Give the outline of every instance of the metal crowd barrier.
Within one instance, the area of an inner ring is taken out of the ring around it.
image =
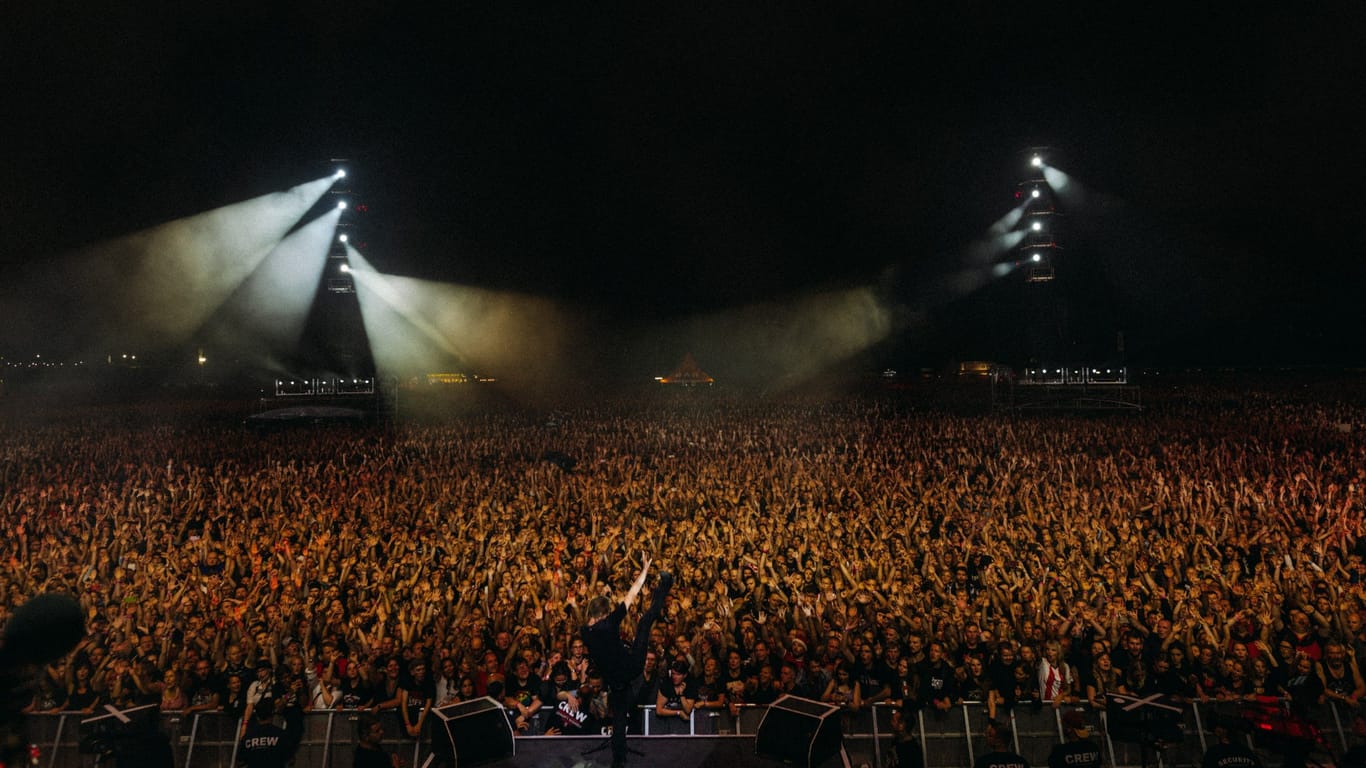
[[[1124,768],[1156,765],[1195,766],[1212,740],[1211,716],[1222,706],[1195,703],[1184,710],[1183,739],[1159,753],[1144,753],[1141,745],[1110,738],[1105,713],[1085,706],[1020,706],[997,716],[1012,728],[1015,749],[1033,765],[1045,765],[1052,746],[1063,740],[1062,714],[1072,709],[1083,713],[1109,765]],[[964,768],[985,752],[986,706],[970,701],[943,712],[922,710],[914,723],[926,768]],[[159,723],[172,748],[176,768],[232,768],[236,763],[240,722],[217,713],[194,714],[162,713]],[[299,767],[350,768],[357,734],[356,723],[361,710],[330,710],[305,713],[304,729],[295,763]],[[657,717],[653,706],[641,707],[640,737],[753,738],[766,710],[762,705],[745,705],[735,717],[728,711],[696,710],[688,720]],[[95,768],[98,756],[82,746],[80,722],[92,715],[76,712],[29,715],[25,723],[30,742],[40,747],[40,765],[50,768]],[[879,705],[842,717],[846,745],[856,764],[884,765],[893,743],[890,706]],[[431,717],[421,738],[393,738],[404,731],[397,711],[379,713],[386,729],[385,749],[400,754],[408,766],[421,766],[431,753]],[[1353,712],[1340,711],[1334,702],[1315,720],[1332,750],[1347,749]],[[533,728],[540,731],[554,714],[553,707],[544,707]],[[1279,766],[1280,756],[1260,750],[1266,766]],[[519,739],[585,738],[518,734]]]

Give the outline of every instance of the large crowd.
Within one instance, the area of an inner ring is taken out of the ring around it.
[[[311,709],[350,707],[397,712],[407,736],[419,735],[432,707],[486,694],[503,699],[524,733],[574,732],[603,721],[604,698],[579,634],[584,604],[596,594],[620,594],[647,557],[677,576],[665,617],[654,628],[641,703],[658,705],[660,718],[772,701],[786,692],[824,699],[856,712],[880,701],[934,713],[973,701],[991,718],[1014,706],[1089,702],[1103,708],[1108,693],[1163,694],[1206,702],[1279,698],[1310,718],[1329,700],[1355,708],[1366,694],[1366,515],[1366,407],[1246,394],[1236,402],[1212,398],[1172,399],[1141,414],[957,415],[861,397],[835,402],[739,402],[710,397],[543,412],[500,411],[433,424],[275,431],[135,418],[9,422],[0,433],[0,620],[34,593],[56,590],[79,596],[90,634],[73,653],[44,670],[28,712],[47,712],[154,703],[171,712],[223,711],[244,719],[266,698],[287,721]]]

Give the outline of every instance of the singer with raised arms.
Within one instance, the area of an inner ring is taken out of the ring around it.
[[[612,714],[611,743],[614,767],[624,765],[627,753],[626,734],[629,715],[634,702],[632,683],[642,675],[652,626],[662,613],[665,601],[673,582],[672,574],[666,571],[661,573],[650,604],[638,621],[632,641],[628,643],[621,637],[621,624],[644,586],[651,563],[650,557],[645,557],[639,574],[623,599],[615,604],[606,596],[594,597],[586,607],[586,625],[580,630],[591,659],[601,673],[609,691],[608,701]]]

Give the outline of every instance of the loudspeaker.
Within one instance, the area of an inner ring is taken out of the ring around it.
[[[135,766],[150,768],[174,768],[174,758],[169,739],[161,728],[158,705],[150,704],[122,710],[106,705],[107,714],[86,718],[80,721],[78,751],[83,754],[95,755],[97,764],[128,768]]]
[[[789,695],[785,695],[770,705],[756,731],[755,755],[806,768],[814,768],[842,751],[842,731],[838,715],[839,707],[829,704]]]
[[[488,696],[433,709],[433,713],[438,717],[448,737],[460,768],[483,765],[513,756],[515,752],[515,743],[511,726],[501,704]]]
[[[1149,746],[1158,744],[1169,745],[1179,743],[1183,736],[1181,727],[1185,706],[1170,696],[1152,695],[1141,697],[1127,694],[1107,693],[1105,715],[1106,732],[1112,740]]]

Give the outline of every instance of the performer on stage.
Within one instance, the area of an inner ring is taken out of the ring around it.
[[[586,623],[581,632],[591,658],[607,685],[612,716],[611,744],[614,766],[624,766],[627,752],[626,736],[628,717],[636,700],[630,685],[642,674],[652,626],[662,613],[664,602],[673,582],[673,576],[668,571],[661,573],[649,607],[639,619],[632,642],[628,644],[621,638],[621,624],[645,584],[651,561],[646,556],[642,569],[623,600],[615,605],[605,596],[595,597],[586,607]]]

